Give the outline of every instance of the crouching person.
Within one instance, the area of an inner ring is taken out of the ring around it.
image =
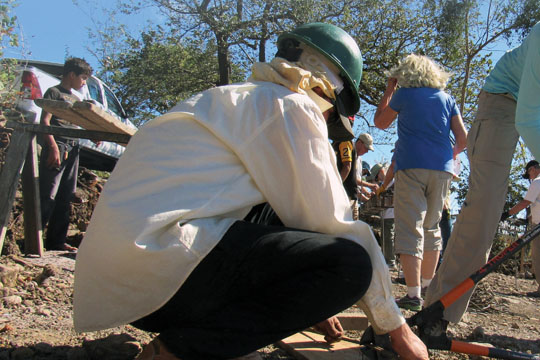
[[[339,337],[343,330],[333,315],[359,301],[378,333],[390,333],[394,349],[406,359],[427,359],[427,350],[406,324],[392,297],[390,279],[381,253],[369,227],[365,223],[352,221],[351,209],[337,169],[334,153],[328,139],[353,138],[348,117],[359,110],[358,86],[361,78],[362,58],[355,41],[339,27],[313,22],[278,37],[278,54],[271,62],[256,64],[249,82],[210,89],[176,105],[170,112],[149,122],[134,135],[106,185],[77,256],[74,297],[74,323],[77,331],[93,331],[130,323],[143,330],[160,333],[143,351],[137,359],[230,359],[246,355],[314,324],[331,338]]]

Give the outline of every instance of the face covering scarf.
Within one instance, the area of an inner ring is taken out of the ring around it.
[[[336,100],[335,93],[343,88],[343,82],[337,74],[339,73],[334,65],[317,53],[310,47],[301,44],[302,52],[300,59],[296,62],[290,62],[282,58],[276,57],[269,63],[255,63],[252,67],[252,74],[248,80],[253,81],[267,81],[282,85],[295,92],[308,95],[319,107],[322,113],[334,105],[316,94],[312,89],[318,86],[329,99]]]

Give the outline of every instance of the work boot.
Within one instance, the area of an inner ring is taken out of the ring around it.
[[[167,350],[162,342],[157,338],[156,338],[149,343],[149,344],[145,346],[143,350],[134,360],[181,360]]]

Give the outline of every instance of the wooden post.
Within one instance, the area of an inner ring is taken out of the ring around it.
[[[25,236],[25,252],[42,256],[43,250],[42,229],[40,209],[39,190],[37,184],[38,178],[35,133],[42,133],[63,136],[83,138],[102,141],[112,141],[122,144],[127,144],[131,136],[136,130],[132,129],[121,123],[115,125],[108,131],[87,130],[79,129],[71,129],[54,126],[46,126],[38,124],[25,123],[17,120],[20,115],[15,115],[14,120],[8,120],[5,127],[14,129],[7,152],[4,166],[0,171],[0,254],[3,246],[8,223],[20,176],[24,165],[23,185]],[[94,121],[106,115],[99,108],[82,103],[77,109],[85,113],[89,113]],[[52,102],[59,112],[63,108],[61,102]],[[69,115],[76,120],[82,117],[78,112],[76,115]],[[36,100],[37,104],[42,100]]]
[[[11,210],[15,196],[18,182],[31,141],[34,136],[32,133],[21,131],[13,131],[9,147],[6,156],[5,163],[0,172],[0,253],[3,246]]]
[[[36,136],[33,136],[23,169],[21,180],[22,184],[24,212],[24,250],[25,254],[35,254],[41,257],[43,254],[43,242],[39,190],[39,175],[37,159],[37,145]]]

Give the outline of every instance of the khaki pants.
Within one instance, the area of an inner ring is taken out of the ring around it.
[[[511,164],[518,137],[515,127],[515,118],[516,102],[506,96],[480,92],[478,110],[475,121],[468,134],[467,145],[470,166],[469,187],[464,204],[454,226],[441,264],[426,294],[426,305],[433,303],[484,265],[487,261],[505,201]],[[472,291],[471,290],[448,308],[444,314],[445,320],[458,323],[466,310]]]
[[[447,193],[452,174],[442,171],[423,169],[406,169],[397,171],[395,175],[394,217],[395,223],[395,253],[411,255],[423,259],[424,251],[442,250],[442,242],[439,224],[444,201]]]
[[[539,238],[537,238],[532,241],[531,246],[531,252],[532,268],[535,275],[536,281],[538,285],[538,290],[540,290],[540,242]],[[538,224],[533,224],[533,227],[537,225]]]

